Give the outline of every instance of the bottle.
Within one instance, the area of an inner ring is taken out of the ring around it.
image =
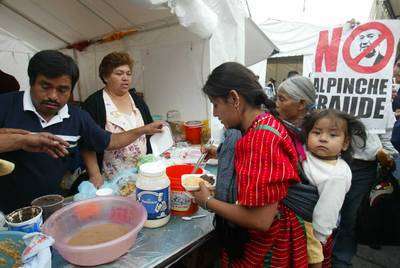
[[[146,208],[148,216],[144,226],[150,228],[156,228],[167,224],[170,218],[170,181],[166,175],[165,168],[161,162],[153,162],[151,163],[142,164],[139,169],[139,175],[136,184],[136,195],[137,201],[141,203]]]
[[[166,116],[167,118],[167,122],[169,123],[172,133],[174,140],[175,143],[179,142],[184,141],[185,138],[183,128],[183,123],[181,120],[181,115],[179,111],[175,110],[172,110],[168,111]]]

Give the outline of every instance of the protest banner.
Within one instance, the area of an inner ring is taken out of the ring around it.
[[[317,109],[334,108],[355,115],[363,121],[369,131],[373,133],[384,133],[386,122],[385,114],[391,111],[391,98],[393,67],[398,42],[400,35],[400,20],[373,21],[359,25],[353,28],[339,27],[320,32],[315,51],[313,69],[310,76],[317,91]]]

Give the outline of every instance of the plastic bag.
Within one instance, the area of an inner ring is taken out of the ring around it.
[[[74,201],[79,201],[88,199],[96,197],[96,192],[98,189],[89,181],[83,181],[78,187],[78,193],[74,195]],[[113,192],[116,193],[120,190],[116,182],[111,181],[105,181],[103,185],[99,188],[109,188],[113,189]]]
[[[118,188],[118,194],[122,196],[134,196],[136,187],[137,172],[137,168],[132,168],[130,169],[126,169],[122,171],[112,178],[112,179],[116,184]]]
[[[176,0],[175,5],[171,7],[174,12],[178,18],[181,25],[187,28],[192,32],[205,39],[210,37],[214,32],[217,27],[218,23],[218,18],[214,11],[210,8],[203,2],[199,0]]]
[[[50,236],[48,236],[42,233],[34,232],[36,233],[29,233],[22,237],[27,247],[25,249],[22,254],[22,262],[24,263],[23,268],[51,268],[51,255],[50,246],[54,244],[54,239]]]

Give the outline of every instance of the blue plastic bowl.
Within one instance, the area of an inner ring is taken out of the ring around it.
[[[17,249],[21,256],[26,246],[22,238],[27,233],[15,231],[0,231],[0,242],[2,242],[6,240],[8,241],[12,240],[13,244]],[[10,256],[6,254],[1,249],[0,251],[0,267],[11,267],[15,264],[15,260]]]

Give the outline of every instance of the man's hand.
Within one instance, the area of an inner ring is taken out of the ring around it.
[[[377,156],[376,156],[382,167],[387,169],[390,170],[394,167],[395,164],[393,159],[392,158],[384,149],[380,149],[377,153]]]
[[[21,149],[30,152],[39,152],[46,153],[55,158],[63,157],[68,155],[67,147],[69,147],[69,143],[58,137],[50,133],[40,132],[42,133],[31,134],[27,134],[22,137],[22,143]]]
[[[0,134],[19,134],[24,135],[32,133],[28,131],[27,130],[11,128],[0,128]]]
[[[145,134],[148,135],[152,135],[156,133],[160,133],[162,132],[162,128],[164,125],[164,123],[160,121],[156,121],[156,122],[151,123],[144,126],[143,129]]]

